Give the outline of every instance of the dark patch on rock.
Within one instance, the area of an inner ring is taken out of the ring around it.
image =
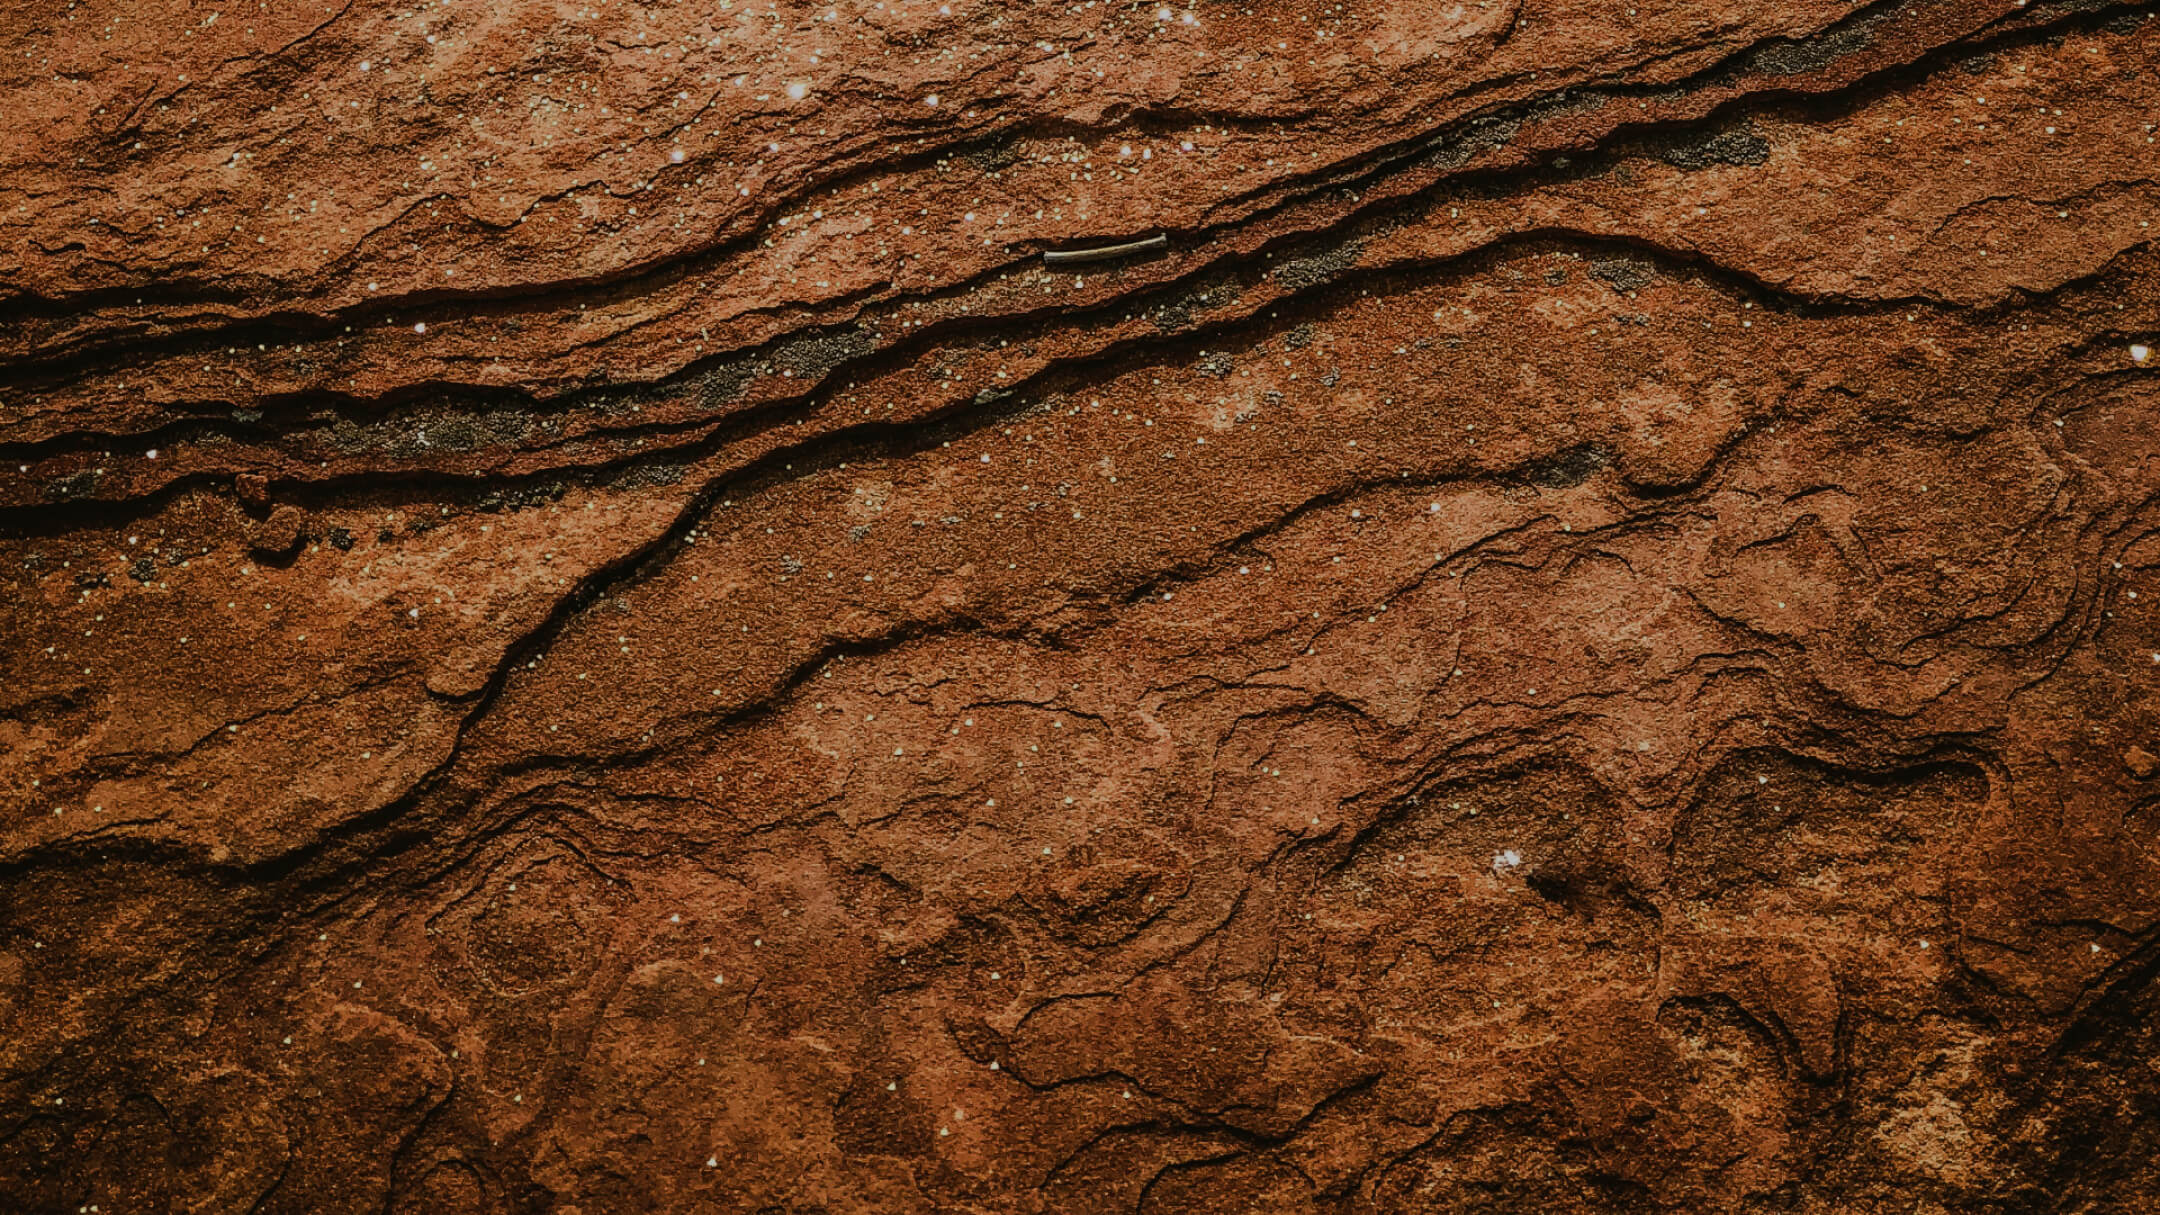
[[[1363,242],[1354,238],[1326,251],[1281,262],[1273,270],[1273,276],[1278,283],[1290,290],[1302,290],[1329,282],[1354,266],[1362,252]]]
[[[633,467],[619,474],[609,482],[610,488],[625,490],[666,486],[679,483],[688,471],[685,465],[672,463],[658,463]]]
[[[746,361],[731,361],[700,370],[689,378],[687,385],[691,399],[699,407],[710,410],[717,409],[741,399],[756,376],[756,369]]]
[[[1180,301],[1155,307],[1149,311],[1149,318],[1162,332],[1171,332],[1190,327],[1194,321],[1191,309],[1185,302]]]
[[[1646,263],[1625,256],[1591,260],[1589,273],[1619,293],[1642,290],[1655,282],[1655,269]]]
[[[963,150],[956,156],[958,160],[983,172],[997,172],[1017,162],[1020,156],[1014,140],[1003,139],[978,144]]]
[[[1423,158],[1426,163],[1445,170],[1460,167],[1482,152],[1507,145],[1512,141],[1523,125],[1523,119],[1489,117],[1471,120],[1462,131],[1443,136]],[[1550,115],[1602,105],[1602,100],[1549,103],[1544,110],[1531,112]]]
[[[1582,484],[1610,465],[1612,458],[1610,451],[1601,445],[1583,442],[1551,456],[1527,464],[1516,470],[1515,480],[1546,489],[1566,489]]]
[[[1829,34],[1817,39],[1796,42],[1788,41],[1763,49],[1750,59],[1747,66],[1763,75],[1778,76],[1802,75],[1822,70],[1838,59],[1863,49],[1869,40],[1862,31],[1852,30]]]
[[[530,485],[494,491],[481,498],[476,505],[479,510],[494,512],[522,510],[560,500],[567,488],[561,481],[550,481]]]
[[[456,452],[470,452],[483,443],[483,432],[473,419],[458,414],[441,418],[428,427],[419,438],[431,446]]]
[[[342,417],[317,434],[320,440],[344,454],[381,452],[402,457],[421,457],[434,452],[465,453],[481,449],[514,445],[531,433],[535,421],[526,411],[505,409],[479,411],[453,405],[435,404],[404,409],[388,416],[364,422]]]
[[[828,334],[809,336],[789,341],[773,354],[773,364],[797,377],[821,379],[846,362],[868,355],[876,350],[876,339],[867,329],[851,328]]]
[[[1151,321],[1163,332],[1173,332],[1195,324],[1196,314],[1208,308],[1234,304],[1242,297],[1243,289],[1234,279],[1218,278],[1201,287],[1167,302],[1152,307],[1148,314]]]
[[[345,454],[354,454],[367,450],[372,441],[368,429],[359,422],[349,418],[340,418],[318,433],[321,441]]]
[[[44,494],[49,501],[71,501],[89,497],[95,493],[102,476],[101,471],[96,469],[84,469],[75,473],[50,480],[44,485]]]
[[[1873,42],[1873,30],[1908,8],[1909,0],[1855,15],[1819,35],[1799,40],[1781,39],[1757,52],[1745,62],[1749,69],[1770,76],[1800,75],[1822,70],[1839,59],[1863,50]]]
[[[1681,137],[1657,151],[1659,158],[1669,164],[1692,171],[1720,164],[1740,166],[1762,165],[1768,158],[1771,148],[1767,140],[1747,129],[1738,128]]]

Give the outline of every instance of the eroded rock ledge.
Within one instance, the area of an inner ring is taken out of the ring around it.
[[[2160,26],[2152,5],[2073,2],[1148,4],[967,2],[163,6],[81,0],[0,21],[0,77],[23,106],[0,155],[0,1208],[28,1212],[2137,1211],[2160,1188],[2160,508]],[[1075,268],[1039,256],[1159,235],[1169,248]]]

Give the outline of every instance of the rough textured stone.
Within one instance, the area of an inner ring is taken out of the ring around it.
[[[2139,1211],[2160,1191],[2160,794],[2160,385],[2160,27],[2149,5],[2078,1],[1141,5],[962,2],[178,6],[87,0],[9,8],[0,73],[19,109],[0,154],[0,1207],[12,1212]],[[1168,252],[1051,270],[1038,256],[1160,234]]]

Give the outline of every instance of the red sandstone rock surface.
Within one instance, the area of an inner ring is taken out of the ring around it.
[[[2160,1193],[2160,354],[2160,19],[2106,0],[1123,3],[906,0],[8,4],[0,30],[0,758],[0,1207],[10,1212],[2141,1211]],[[1169,250],[1069,268],[1039,255],[1161,234]]]

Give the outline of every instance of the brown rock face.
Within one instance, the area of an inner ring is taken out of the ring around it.
[[[2160,1184],[2160,26],[2152,5],[2086,0],[1021,3],[1017,0],[426,1],[418,6],[8,1],[0,29],[0,641],[0,1209],[10,1213],[2144,1211]],[[1144,242],[1100,261],[1041,256]]]

